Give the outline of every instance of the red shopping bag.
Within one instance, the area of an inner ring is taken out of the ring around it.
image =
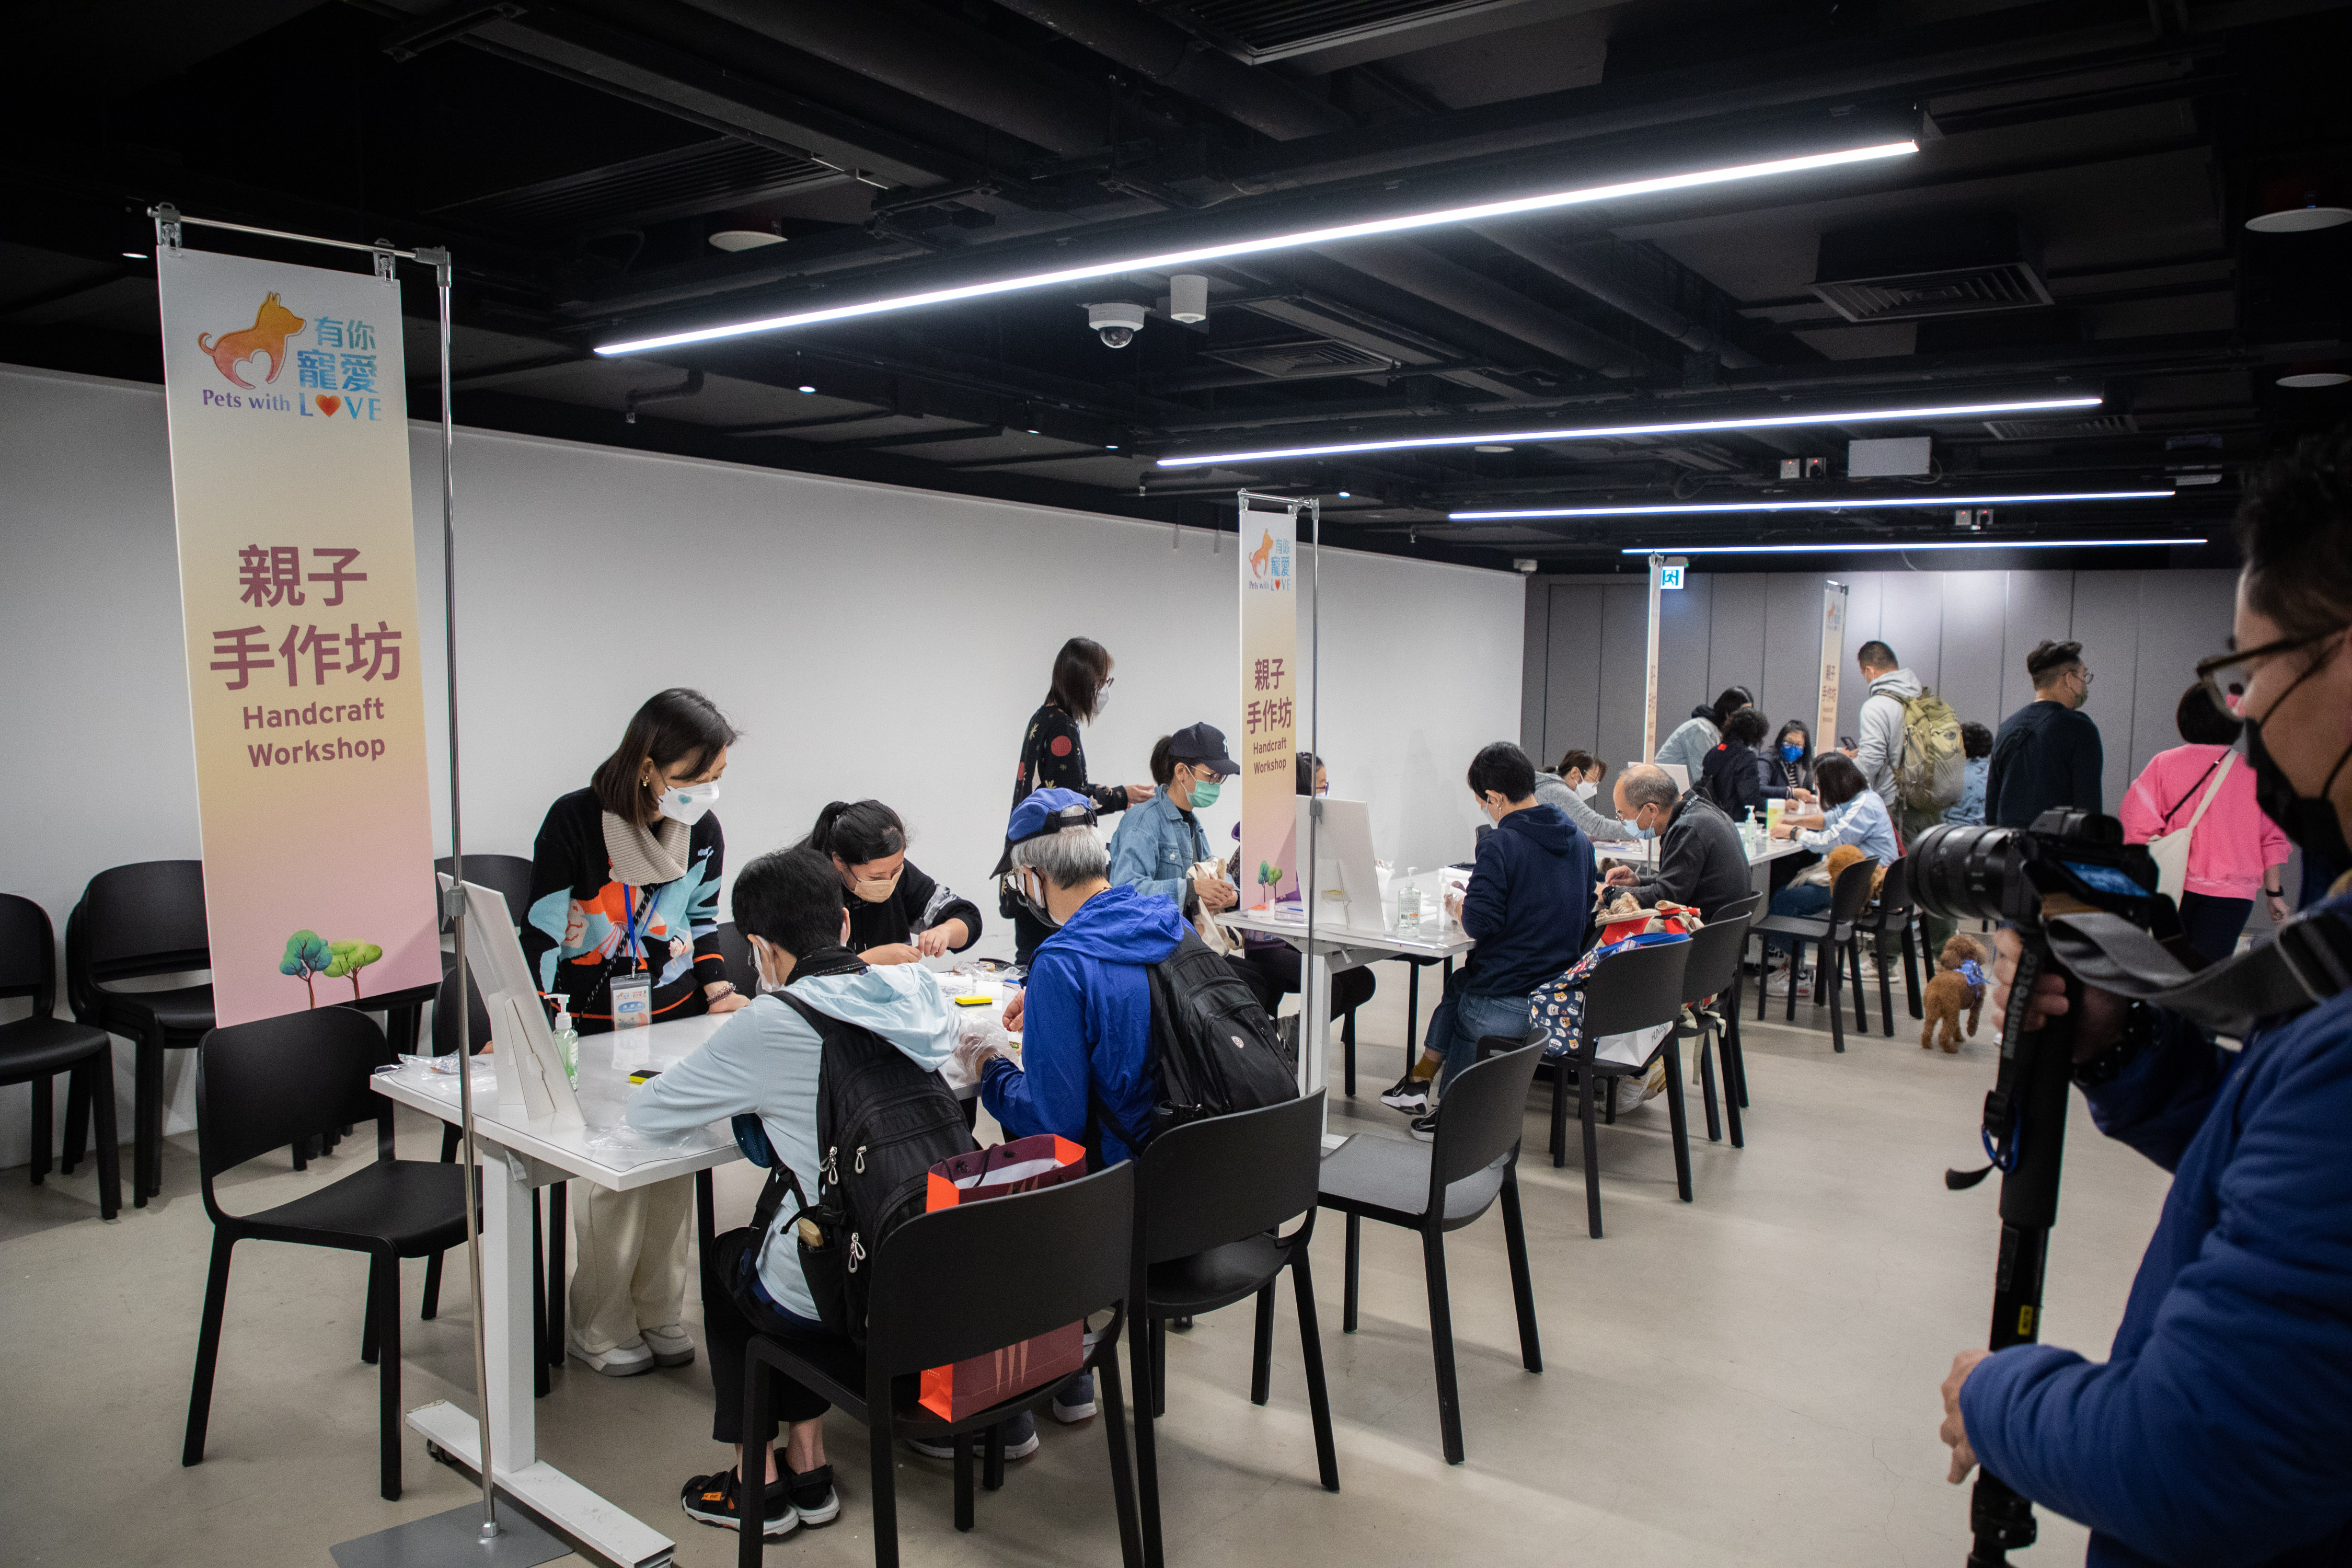
[[[954,1364],[924,1370],[920,1379],[920,1405],[948,1421],[958,1421],[1019,1394],[1061,1381],[1079,1370],[1085,1358],[1083,1321]],[[1057,1135],[1034,1135],[957,1156],[931,1166],[928,1180],[926,1212],[1042,1189],[1085,1175],[1087,1157],[1083,1146]]]

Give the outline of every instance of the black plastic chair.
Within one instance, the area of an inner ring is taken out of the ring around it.
[[[759,980],[756,961],[748,939],[731,921],[716,926],[715,935],[724,965],[725,978],[733,984],[738,992],[749,997],[759,994]]]
[[[1903,961],[1909,1016],[1916,1021],[1924,1016],[1914,907],[1907,889],[1907,857],[1898,858],[1888,865],[1875,905],[1866,907],[1859,921],[1860,931],[1878,937],[1876,959],[1884,1029],[1889,1038],[1895,1030],[1888,954],[1884,951],[1885,936],[1897,937]]]
[[[465,876],[467,882],[496,890],[503,897],[511,923],[519,930],[528,918],[533,862],[526,858],[497,853],[467,853],[465,858]],[[445,875],[452,873],[453,858],[440,857],[435,862],[436,872]]]
[[[1720,1042],[1724,1098],[1732,1147],[1745,1147],[1740,1114],[1745,1069],[1738,1043],[1725,1024],[1726,1016],[1736,1016],[1736,994],[1747,937],[1748,918],[1739,916],[1707,923],[1692,935],[1684,973],[1684,1009],[1674,1026],[1679,1037],[1698,1039],[1697,1062],[1709,1142],[1721,1140],[1723,1120],[1718,1113],[1715,1046]]]
[[[1516,1173],[1527,1095],[1540,1057],[1541,1044],[1496,1037],[1480,1040],[1483,1059],[1456,1076],[1439,1109],[1434,1137],[1429,1143],[1357,1134],[1322,1158],[1318,1203],[1346,1215],[1343,1333],[1357,1331],[1361,1221],[1367,1218],[1416,1231],[1422,1239],[1444,1451],[1450,1465],[1465,1460],[1444,1235],[1474,1224],[1500,1198],[1524,1365],[1530,1373],[1543,1370]]]
[[[275,1208],[242,1216],[223,1211],[214,1186],[219,1174],[325,1125],[390,1117],[394,1102],[369,1089],[370,1067],[381,1052],[382,1033],[371,1019],[352,1009],[324,1007],[209,1032],[201,1043],[196,1086],[202,1197],[215,1231],[182,1462],[192,1467],[203,1459],[233,1247],[240,1240],[265,1240],[364,1252],[371,1261],[360,1355],[380,1365],[380,1490],[387,1500],[401,1496],[399,1261],[463,1244],[466,1231],[463,1172],[452,1165],[381,1159]]]
[[[1846,1047],[1838,994],[1845,970],[1851,970],[1857,1028],[1868,1029],[1860,969],[1859,932],[1861,914],[1868,901],[1877,864],[1866,856],[1842,872],[1833,887],[1832,903],[1822,917],[1769,915],[1751,923],[1750,931],[1760,936],[1768,932],[1781,939],[1790,948],[1790,981],[1786,1020],[1794,1022],[1797,988],[1794,978],[1801,973],[1803,943],[1810,939],[1820,946],[1822,975],[1815,1002],[1827,1001],[1834,1052],[1843,1053]],[[1759,1020],[1763,1021],[1768,999],[1759,983]]]
[[[110,868],[92,878],[68,920],[66,947],[68,1001],[76,1020],[134,1041],[133,1205],[142,1207],[161,1188],[161,1154],[163,1120],[163,1053],[168,1049],[194,1048],[215,1023],[211,984],[134,993],[112,990],[109,982],[210,968],[202,862],[189,859],[141,862]],[[316,1137],[321,1127],[311,1127],[303,1137]]]
[[[1165,1322],[1213,1311],[1255,1296],[1257,1302],[1250,1400],[1260,1406],[1269,1400],[1276,1286],[1284,1269],[1291,1270],[1321,1483],[1327,1491],[1340,1489],[1308,1257],[1318,1202],[1325,1090],[1304,1099],[1192,1123],[1154,1138],[1141,1158],[1131,1296],[1139,1328],[1130,1342],[1143,1538],[1147,1568],[1159,1568],[1163,1559],[1153,1420],[1165,1413]],[[1287,1237],[1277,1235],[1279,1226],[1304,1214],[1304,1224]]]
[[[1688,940],[1631,949],[1601,960],[1586,980],[1578,1047],[1573,1054],[1550,1059],[1553,1085],[1550,1121],[1550,1149],[1554,1167],[1565,1166],[1567,1079],[1571,1068],[1576,1079],[1590,1235],[1596,1239],[1602,1236],[1597,1148],[1596,1113],[1613,1125],[1617,1079],[1646,1076],[1652,1064],[1664,1058],[1678,1195],[1686,1204],[1693,1196],[1678,1038],[1675,1029],[1684,996],[1684,976],[1693,943]],[[1637,1066],[1597,1058],[1600,1038],[1663,1026],[1670,1026],[1659,1042]]]
[[[1132,1473],[1116,1352],[1129,1307],[1137,1165],[1127,1161],[1096,1175],[1050,1188],[919,1215],[891,1233],[873,1256],[866,1349],[862,1356],[846,1343],[787,1342],[754,1333],[746,1348],[746,1412],[740,1475],[761,1476],[767,1470],[772,1367],[826,1399],[868,1428],[876,1568],[898,1568],[895,1438],[951,1439],[955,1454],[954,1525],[961,1531],[973,1528],[973,1434],[1051,1400],[1059,1378],[951,1424],[917,1403],[919,1372],[994,1352],[1116,1307],[1110,1321],[1094,1339],[1085,1364],[1099,1380],[1123,1563],[1129,1568],[1143,1565]],[[741,1531],[737,1556],[741,1568],[759,1568],[763,1537],[752,1527]]]
[[[29,998],[32,1009],[28,1017],[0,1025],[0,1086],[28,1083],[31,1100],[30,1182],[41,1185],[49,1169],[53,1137],[54,1076],[69,1073],[67,1122],[59,1171],[69,1175],[85,1151],[89,1120],[95,1113],[101,1218],[115,1219],[121,1202],[111,1038],[102,1028],[54,1017],[57,986],[55,933],[46,910],[29,899],[0,893],[0,998]]]
[[[1749,1105],[1744,1071],[1744,1056],[1740,1037],[1740,1006],[1746,967],[1744,953],[1742,963],[1734,978],[1728,994],[1720,999],[1717,1011],[1722,1022],[1721,1040],[1726,1050],[1726,1092],[1736,1097],[1742,1110]],[[1722,905],[1715,918],[1721,922],[1741,918],[1752,925],[1763,905],[1766,895],[1757,892]]]

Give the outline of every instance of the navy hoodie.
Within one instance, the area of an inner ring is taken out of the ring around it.
[[[1540,805],[1509,814],[1481,841],[1462,910],[1462,929],[1478,943],[1463,975],[1463,989],[1481,995],[1522,996],[1565,972],[1580,953],[1594,893],[1595,862],[1591,842],[1556,805]]]

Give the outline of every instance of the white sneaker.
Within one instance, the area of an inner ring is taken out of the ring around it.
[[[1764,994],[1769,997],[1786,997],[1790,994],[1792,970],[1790,965],[1783,963],[1771,971],[1764,980]]]
[[[575,1336],[567,1336],[569,1353],[604,1375],[615,1377],[630,1376],[650,1372],[655,1364],[654,1354],[640,1339],[602,1352],[590,1352]]]
[[[691,1337],[679,1324],[672,1323],[659,1327],[641,1329],[642,1339],[650,1351],[655,1363],[666,1367],[691,1365],[696,1359],[696,1346]]]

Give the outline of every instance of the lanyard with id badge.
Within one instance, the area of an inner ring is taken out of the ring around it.
[[[644,1032],[651,1021],[651,982],[642,964],[642,937],[634,903],[634,889],[624,882],[625,917],[624,947],[630,962],[630,973],[609,980],[614,1068],[624,1074],[648,1065],[650,1061],[650,1040]],[[645,920],[649,928],[653,916],[653,899],[648,897]]]

